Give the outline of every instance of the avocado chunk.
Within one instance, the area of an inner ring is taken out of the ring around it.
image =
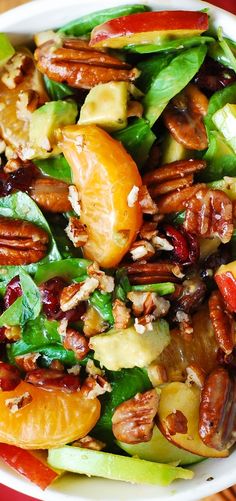
[[[70,446],[61,447],[49,450],[48,462],[51,467],[77,473],[117,480],[143,484],[152,484],[164,486],[168,485],[177,478],[188,479],[193,479],[193,472],[179,467],[147,461],[136,458],[131,458],[110,453]]]
[[[156,359],[163,350],[170,342],[169,325],[165,320],[161,320],[152,323],[152,330],[147,330],[142,334],[138,333],[133,326],[123,329],[117,329],[113,328],[106,333],[97,335],[92,337],[90,343],[90,348],[94,350],[94,358],[100,362],[102,366],[110,370],[117,371],[124,368],[142,367],[147,367],[152,361]]]
[[[86,98],[80,113],[79,124],[87,125],[88,124],[95,124],[102,127],[108,132],[117,131],[127,126],[127,112],[128,90],[128,82],[110,82],[105,84],[100,84],[92,88]]]
[[[163,164],[167,164],[172,162],[190,158],[190,151],[186,149],[183,145],[176,141],[174,137],[169,133],[167,133],[162,144],[162,162]]]
[[[15,51],[15,50],[6,34],[2,33],[0,33],[0,67],[4,66],[13,55],[14,55]]]
[[[54,156],[60,153],[57,143],[55,132],[56,129],[63,126],[75,123],[78,111],[77,108],[77,104],[71,100],[65,101],[60,100],[56,101],[52,101],[45,104],[33,112],[30,123],[29,138],[29,145],[30,153],[28,158],[37,159],[46,158],[50,156]]]
[[[230,104],[228,103],[219,110],[212,116],[212,120],[215,125],[224,137],[227,142],[231,147],[236,154],[236,136],[235,132],[236,128],[236,104]]]
[[[202,457],[191,453],[185,450],[179,448],[169,442],[155,425],[153,432],[153,435],[150,441],[137,444],[129,444],[117,441],[117,445],[123,450],[132,456],[137,456],[141,459],[149,461],[165,463],[177,462],[182,465],[193,464],[202,460]]]

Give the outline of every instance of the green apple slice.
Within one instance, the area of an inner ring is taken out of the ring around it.
[[[4,33],[0,33],[0,67],[4,66],[10,58],[14,55],[15,51],[15,50],[11,44],[9,38]]]
[[[185,450],[179,448],[174,445],[167,440],[156,426],[155,426],[153,431],[153,435],[150,441],[137,444],[129,444],[117,441],[117,445],[123,450],[132,456],[137,456],[141,459],[149,461],[165,463],[172,463],[177,462],[183,465],[193,464],[200,461],[204,459],[203,457],[193,454]]]
[[[169,465],[146,461],[136,458],[121,456],[110,453],[81,448],[70,446],[63,447],[49,450],[48,461],[49,465],[53,467],[76,473],[83,474],[111,479],[143,484],[152,484],[164,486],[168,485],[174,480],[178,478],[185,479],[192,479],[194,475],[192,471]]]

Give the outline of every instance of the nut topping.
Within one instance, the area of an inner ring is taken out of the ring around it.
[[[82,360],[87,354],[89,351],[88,341],[87,340],[84,336],[74,329],[70,328],[66,329],[66,334],[63,343],[64,348],[74,351],[75,355],[78,360]]]
[[[213,291],[211,295],[209,302],[209,307],[210,317],[213,327],[216,340],[220,347],[226,355],[229,355],[232,351],[234,347],[236,334],[235,329],[235,323],[232,315],[227,309],[225,303],[221,294],[219,291]]]
[[[147,442],[151,439],[154,425],[154,419],[158,410],[159,398],[155,389],[144,392],[146,393],[138,393],[135,397],[124,402],[119,405],[116,408],[112,418],[112,430],[116,439],[126,443],[134,444],[143,442]]]
[[[52,391],[57,389],[65,392],[70,393],[74,392],[80,389],[80,380],[79,376],[67,373],[61,370],[49,369],[36,369],[26,374],[25,381],[35,386],[40,387],[46,390]]]
[[[166,282],[172,282],[177,283],[184,277],[181,273],[181,268],[174,263],[164,262],[160,262],[156,263],[144,263],[146,264],[138,263],[134,263],[130,264],[126,267],[128,276],[131,284],[133,285],[138,284],[146,284]]]
[[[236,386],[235,379],[229,375],[228,371],[224,367],[219,367],[211,372],[206,380],[201,394],[201,398],[199,416],[199,434],[202,440],[206,445],[214,448],[217,450],[222,450],[231,446],[236,442],[236,408],[235,404],[236,394]]]
[[[76,283],[70,285],[64,288],[62,291],[60,299],[60,306],[63,311],[67,311],[72,309],[76,307],[79,302],[87,300],[92,292],[99,286],[99,282],[96,278],[92,278],[88,277],[84,282]]]
[[[168,433],[172,436],[176,434],[176,433],[185,434],[188,432],[187,419],[184,415],[180,410],[176,410],[176,411],[170,414],[166,417],[166,425],[168,429]]]
[[[149,259],[155,255],[155,250],[152,244],[149,242],[145,240],[137,240],[137,241],[133,243],[131,248],[130,251],[133,261],[138,261],[142,259],[148,260]]]
[[[65,38],[62,47],[58,47],[53,41],[48,41],[36,49],[35,54],[38,69],[52,79],[59,82],[64,82],[72,87],[85,89],[89,89],[99,84],[114,81],[133,81],[138,77],[139,73],[137,69],[133,69],[126,63],[115,57],[101,51],[91,49],[88,44],[84,41],[69,39],[69,47]]]
[[[0,217],[0,265],[24,265],[36,262],[42,259],[47,254],[47,245],[49,241],[49,237],[46,231],[30,222],[22,220],[13,219],[4,217]]]
[[[9,364],[0,361],[0,391],[9,391],[13,390],[17,387],[21,380],[20,373],[18,369],[14,366],[12,366]]]
[[[124,302],[118,299],[117,299],[113,302],[112,311],[114,319],[114,327],[118,329],[124,329],[128,326],[130,319],[130,311],[131,310],[126,307]]]
[[[78,248],[84,246],[88,240],[88,235],[86,225],[82,224],[79,218],[75,217],[71,217],[70,216],[68,225],[65,229],[65,231],[68,237],[72,242],[75,247]]]
[[[62,181],[56,179],[50,178],[38,178],[33,182],[32,187],[30,191],[30,195],[33,199],[39,206],[42,210],[55,213],[62,212],[60,213],[66,212],[71,210],[71,206],[68,197],[68,185]]]
[[[189,232],[205,238],[211,237],[219,237],[223,243],[229,242],[232,236],[233,230],[232,207],[232,203],[226,194],[219,190],[214,190],[206,188],[202,188],[185,204],[187,208],[184,225],[186,230]]]
[[[8,408],[12,414],[14,414],[24,407],[32,402],[32,397],[30,393],[28,392],[26,392],[24,393],[18,397],[16,397],[8,399],[5,400],[5,404]]]

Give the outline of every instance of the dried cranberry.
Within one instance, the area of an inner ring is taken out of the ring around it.
[[[215,92],[231,84],[236,81],[236,76],[233,70],[227,68],[211,58],[207,57],[204,62],[199,71],[195,77],[194,81],[200,88],[211,92]]]
[[[53,319],[60,320],[65,317],[70,322],[74,322],[80,320],[82,315],[85,313],[85,307],[83,303],[80,304],[75,308],[66,312],[63,312],[60,307],[60,296],[63,289],[67,284],[61,277],[55,277],[41,284],[40,288],[43,306],[43,310],[46,315],[49,319]]]
[[[5,182],[4,189],[6,195],[11,193],[11,192],[15,190],[19,190],[24,192],[28,192],[32,184],[32,182],[37,176],[37,170],[34,166],[33,164],[29,167],[24,167],[20,168],[13,172],[9,174]]]
[[[174,248],[173,253],[174,260],[184,265],[188,265],[196,263],[199,257],[199,247],[197,239],[195,236],[188,232],[181,226],[177,228],[171,225],[165,225],[165,232],[167,236],[171,240],[171,244],[172,244]]]
[[[10,307],[16,300],[18,297],[22,296],[22,291],[20,283],[20,279],[19,276],[16,276],[8,283],[6,291],[4,297],[4,304],[6,309]]]
[[[37,369],[26,374],[25,381],[36,386],[44,388],[46,390],[54,390],[58,389],[70,393],[77,391],[81,386],[80,382],[80,378],[77,376],[72,374],[68,374],[63,371],[59,370],[45,369]]]
[[[0,330],[0,343],[4,343],[8,340],[7,339],[5,335],[5,327],[1,327]]]
[[[13,390],[17,387],[21,380],[20,374],[19,370],[15,367],[3,362],[0,362],[0,390],[3,391],[9,391]]]

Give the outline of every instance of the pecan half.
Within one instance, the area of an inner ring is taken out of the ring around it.
[[[10,60],[4,67],[4,71],[1,79],[8,89],[15,89],[17,85],[23,81],[24,77],[33,66],[33,61],[31,57],[26,53],[20,52],[16,52]]]
[[[126,63],[115,57],[101,51],[94,50],[83,40],[81,45],[79,40],[69,40],[69,46],[65,39],[62,47],[58,47],[53,41],[48,41],[36,49],[35,54],[38,69],[52,79],[59,82],[65,82],[72,87],[85,89],[89,89],[101,83],[106,83],[112,81],[132,81],[136,79],[139,74],[138,69],[133,69]]]
[[[165,282],[169,281],[178,283],[183,277],[181,269],[177,264],[168,262],[161,262],[157,263],[133,263],[126,266],[127,272],[131,285],[142,284],[147,284]]]
[[[80,387],[80,379],[78,375],[69,374],[64,372],[64,371],[52,369],[36,369],[26,374],[25,381],[32,384],[32,385],[44,388],[46,390],[52,391],[57,389],[65,392],[70,393],[77,391]]]
[[[99,283],[98,279],[91,277],[89,277],[83,282],[71,284],[63,289],[60,298],[60,306],[63,311],[67,311],[72,309],[76,307],[79,302],[87,300],[92,292],[98,287]]]
[[[219,190],[215,190],[206,188],[201,188],[186,204],[186,213],[184,225],[185,229],[190,232],[206,238],[218,236],[224,244],[229,242],[232,236],[233,230],[232,203],[231,201],[225,193]]]
[[[236,394],[236,383],[234,378],[230,376],[229,372],[224,367],[219,367],[210,373],[206,380],[201,394],[201,398],[199,414],[199,434],[202,440],[205,444],[218,450],[222,450],[231,446],[236,442],[236,408],[235,404]]]
[[[205,184],[199,184],[201,183],[195,185],[180,189],[170,193],[165,194],[158,198],[157,203],[158,210],[162,214],[168,214],[181,211],[185,209],[186,204],[201,188],[205,188]]]
[[[234,347],[236,335],[235,328],[235,323],[232,315],[227,309],[223,297],[219,291],[214,291],[211,295],[209,302],[209,308],[210,318],[212,323],[215,336],[217,342],[226,355],[232,353]]]
[[[71,217],[70,216],[68,225],[65,229],[65,231],[68,237],[72,242],[75,247],[78,248],[84,246],[88,240],[88,234],[87,230],[86,225],[82,224],[79,218],[75,217]]]
[[[66,329],[66,333],[65,337],[63,341],[63,346],[68,350],[72,350],[75,354],[75,355],[78,360],[82,360],[87,354],[89,351],[88,341],[84,336],[74,329],[70,328]]]
[[[117,299],[113,302],[112,311],[114,319],[114,327],[118,329],[124,329],[127,327],[130,320],[130,309],[127,308],[124,302],[118,299]]]
[[[159,401],[159,398],[155,389],[144,392],[146,393],[138,393],[135,397],[124,402],[119,405],[116,408],[112,418],[112,431],[117,440],[127,443],[133,444],[143,442],[147,442],[151,439],[154,425],[154,419],[157,413]]]
[[[80,439],[75,442],[73,442],[73,446],[76,447],[84,448],[92,450],[100,451],[105,448],[106,444],[103,442],[92,437],[88,435],[86,435],[86,436]]]
[[[207,148],[208,144],[206,129],[203,122],[203,118],[207,111],[208,105],[208,98],[193,84],[189,84],[187,87],[172,99],[164,111],[163,116],[165,124],[177,142],[183,144],[187,149],[200,150]]]
[[[49,241],[49,237],[46,231],[30,222],[22,220],[13,219],[4,217],[0,217],[0,265],[24,265],[36,262],[42,259],[47,254],[47,245]]]
[[[137,241],[133,243],[131,248],[130,249],[130,253],[132,257],[133,261],[138,261],[143,259],[147,260],[151,258],[155,255],[155,250],[153,246],[149,241],[145,240],[137,240]]]
[[[37,178],[33,183],[30,191],[30,195],[33,199],[39,206],[42,210],[55,213],[60,213],[66,212],[71,210],[71,205],[68,199],[68,185],[64,182],[56,179],[50,178]]]

